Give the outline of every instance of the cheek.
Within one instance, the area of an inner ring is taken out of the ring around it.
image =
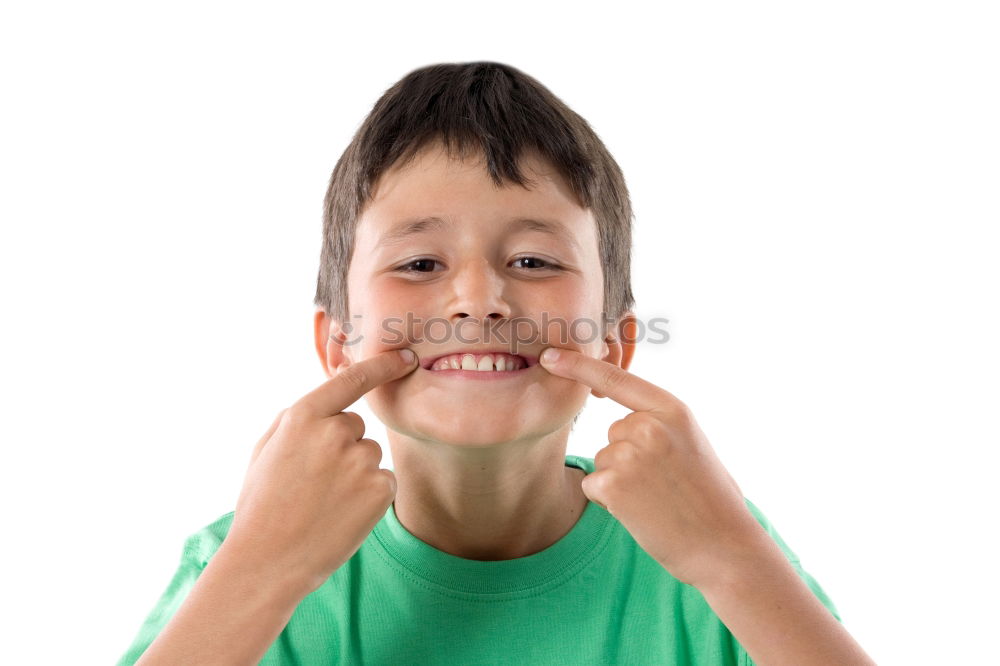
[[[602,323],[599,318],[592,314],[582,311],[578,313],[561,313],[554,315],[545,315],[539,318],[540,342],[543,346],[555,346],[572,349],[593,357],[599,357],[604,337]]]
[[[378,295],[378,303],[367,307],[361,326],[364,330],[365,342],[364,346],[367,356],[386,350],[428,344],[443,344],[452,340],[455,332],[446,318],[415,305],[413,297],[402,297],[397,294],[395,298],[380,287],[372,287]]]
[[[417,344],[420,332],[419,319],[411,314],[402,314],[395,312],[378,312],[370,309],[364,316],[354,315],[357,333],[352,358],[355,362],[372,357],[385,351],[413,346]]]
[[[365,399],[369,407],[384,424],[392,421],[391,415],[398,413],[406,404],[404,397],[406,392],[399,387],[402,382],[399,380],[378,386],[367,393]]]

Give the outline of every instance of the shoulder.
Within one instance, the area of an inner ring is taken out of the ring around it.
[[[219,548],[229,532],[234,516],[234,511],[230,511],[190,534],[185,541],[184,548],[184,557],[193,560],[198,564],[203,567]]]
[[[744,496],[744,502],[753,516],[777,544],[792,564],[800,564],[799,556],[794,552],[777,531],[773,524],[766,516],[757,505]]]
[[[595,469],[593,458],[579,455],[567,454],[565,457],[565,465],[582,469],[588,474],[593,473]]]
[[[831,612],[836,619],[842,622],[842,617],[836,605],[817,579],[808,571],[804,568],[799,557],[782,537],[772,523],[756,505],[744,496],[744,501],[750,511],[758,522],[783,552],[797,573],[818,598]]]

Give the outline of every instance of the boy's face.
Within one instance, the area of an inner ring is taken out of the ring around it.
[[[498,190],[480,161],[450,160],[438,144],[423,151],[409,166],[387,170],[376,185],[375,195],[359,220],[348,278],[348,300],[352,317],[347,326],[328,329],[348,344],[328,346],[327,371],[331,375],[339,365],[356,362],[387,350],[408,347],[415,351],[422,366],[400,379],[378,387],[365,396],[372,410],[387,427],[406,436],[452,444],[481,445],[543,437],[567,425],[582,407],[590,390],[581,384],[548,373],[536,362],[542,348],[551,345],[575,350],[623,366],[620,342],[605,342],[606,334],[619,332],[602,322],[603,280],[594,218],[589,210],[580,207],[572,191],[552,168],[532,155],[521,162],[525,174],[534,182],[530,190],[512,183]],[[531,359],[532,366],[488,379],[465,377],[464,373],[430,370],[428,363],[446,353],[505,349]],[[440,217],[442,224],[389,241],[386,235],[419,218]],[[556,233],[547,233],[516,222],[524,218],[548,221]],[[321,311],[317,313],[317,344],[326,346],[327,320]],[[573,337],[566,332],[577,321]]]

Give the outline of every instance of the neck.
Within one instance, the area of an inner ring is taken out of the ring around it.
[[[503,560],[527,556],[545,549],[567,534],[576,523],[588,503],[580,485],[584,471],[564,465],[570,423],[563,428],[544,437],[475,447],[417,439],[387,429],[397,483],[397,492],[392,506],[400,523],[418,539],[446,553],[473,560]]]

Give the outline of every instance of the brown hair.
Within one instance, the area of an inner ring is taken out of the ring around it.
[[[454,156],[453,142],[461,157],[477,151],[484,156],[488,174],[498,187],[508,180],[525,187],[529,181],[517,166],[523,151],[532,150],[550,163],[572,188],[583,207],[591,209],[597,224],[599,253],[604,276],[603,315],[615,320],[634,305],[630,270],[632,212],[629,194],[621,170],[590,125],[538,81],[508,64],[481,61],[430,65],[411,71],[385,92],[363,122],[333,169],[324,201],[323,241],[314,303],[339,323],[348,320],[347,279],[357,222],[381,174],[400,161],[401,166],[410,162],[425,145],[442,140],[449,156]]]

